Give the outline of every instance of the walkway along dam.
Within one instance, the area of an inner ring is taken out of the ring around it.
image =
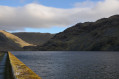
[[[42,79],[28,67],[16,57],[10,52],[0,52],[0,79]]]

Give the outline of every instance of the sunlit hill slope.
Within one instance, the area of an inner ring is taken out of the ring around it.
[[[33,46],[33,44],[30,44],[24,41],[18,37],[10,33],[3,30],[1,30],[0,33],[0,49],[1,51],[14,50],[22,50],[22,47],[27,46]]]

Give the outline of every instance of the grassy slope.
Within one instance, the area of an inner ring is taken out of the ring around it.
[[[0,51],[9,51],[13,50],[13,51],[17,50],[21,51],[19,50],[24,50],[22,48],[25,46],[32,46],[32,44],[30,44],[24,41],[18,37],[8,32],[1,30],[0,33]]]
[[[42,46],[38,46],[37,45],[36,50],[88,50],[86,51],[91,50],[119,50],[119,15],[114,15],[116,16],[112,16],[108,18],[104,18],[99,20],[95,22],[91,22],[79,23],[74,26],[69,28],[62,32],[57,34],[50,40]]]
[[[12,34],[2,30],[0,32],[4,34],[6,37],[6,38],[10,38],[9,39],[14,41],[16,43],[20,45],[21,47],[33,45],[31,44],[30,44],[24,41],[18,37]]]
[[[17,36],[23,40],[29,43],[37,45],[43,45],[45,43],[54,36],[54,34],[46,33],[36,33],[28,32],[30,33],[24,32],[20,32],[16,33],[12,33]]]

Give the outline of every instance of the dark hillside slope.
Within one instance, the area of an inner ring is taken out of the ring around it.
[[[119,15],[115,15],[108,18],[105,18],[98,20],[95,22],[91,22],[79,23],[74,26],[69,28],[62,32],[55,35],[55,36],[42,46],[38,46],[33,50],[73,50],[71,51],[77,50],[81,50],[88,51],[93,50],[97,51],[97,50],[101,51],[102,50],[111,51],[115,50],[115,51],[119,50]]]
[[[25,46],[32,46],[32,44],[30,44],[24,41],[18,37],[8,32],[1,30],[0,33],[0,51],[5,51],[18,50],[24,50],[22,48]]]
[[[45,43],[55,35],[56,34],[44,33],[36,33],[28,32],[30,33],[26,32],[20,32],[16,33],[12,33],[17,36],[23,40],[29,43],[36,45],[41,45]]]

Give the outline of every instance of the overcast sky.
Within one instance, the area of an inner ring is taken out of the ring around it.
[[[57,33],[61,31],[62,31],[68,27],[80,22],[91,21],[95,21],[98,19],[111,16],[117,14],[119,14],[119,0],[1,0],[0,3],[0,30],[4,30],[14,32],[12,31],[17,31],[36,32],[42,32]]]

